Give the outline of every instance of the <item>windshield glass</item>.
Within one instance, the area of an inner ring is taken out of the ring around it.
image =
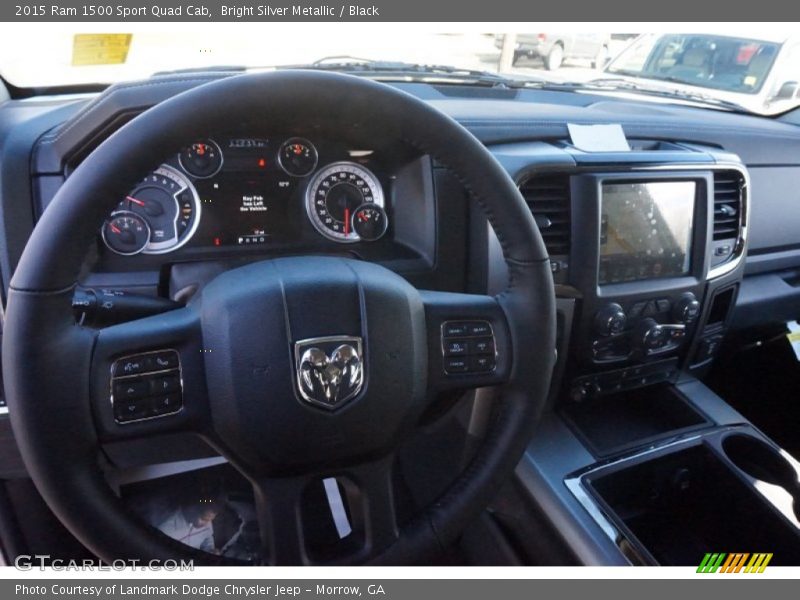
[[[748,39],[701,34],[644,35],[612,62],[607,71],[611,73],[680,83],[707,88],[755,95],[762,89],[781,48],[779,43]]]
[[[101,85],[146,78],[156,73],[229,67],[249,69],[307,66],[353,71],[360,64],[359,74],[387,80],[430,81],[484,85],[541,85],[578,93],[608,94],[623,93],[653,102],[680,102],[717,109],[739,110],[768,116],[800,106],[800,46],[788,35],[778,40],[768,24],[752,24],[749,35],[737,37],[723,35],[724,25],[704,24],[712,33],[682,33],[640,34],[622,25],[608,32],[590,24],[576,31],[548,24],[520,24],[518,33],[505,32],[502,25],[483,23],[473,31],[443,32],[422,26],[401,26],[392,23],[344,24],[336,28],[333,36],[327,23],[281,24],[248,23],[222,24],[163,24],[1,23],[0,28],[0,76],[18,88],[49,88],[80,85]],[[438,66],[429,72],[420,66]]]

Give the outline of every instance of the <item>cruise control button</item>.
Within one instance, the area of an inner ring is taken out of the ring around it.
[[[144,356],[133,356],[118,360],[114,364],[114,376],[122,376],[138,374],[146,370],[147,368],[147,362]]]
[[[114,416],[117,421],[121,423],[142,419],[151,416],[152,402],[149,398],[138,398],[119,401],[115,399],[114,406]]]
[[[455,357],[453,358],[446,358],[444,362],[444,368],[447,373],[463,373],[469,371],[469,359],[465,357]]]
[[[182,407],[182,399],[180,393],[173,393],[162,396],[153,399],[153,410],[156,415],[163,415],[176,412]]]
[[[147,381],[136,378],[129,380],[115,381],[113,391],[115,401],[120,400],[125,400],[139,398],[149,395],[150,390]]]
[[[467,324],[464,322],[449,322],[444,324],[443,331],[444,337],[463,337],[468,334]]]
[[[153,370],[163,370],[177,368],[178,366],[178,357],[176,352],[172,351],[165,351],[153,354],[150,358]]]
[[[492,335],[492,330],[490,324],[486,322],[472,322],[468,324],[468,336],[485,336]]]
[[[456,339],[452,340],[445,340],[444,345],[444,356],[461,356],[469,354],[469,342],[465,340],[459,340]]]
[[[488,338],[482,338],[471,341],[472,349],[472,353],[477,354],[494,354],[495,350],[494,339],[490,337]]]
[[[155,378],[150,381],[150,389],[153,395],[162,394],[167,394],[173,392],[180,391],[181,388],[179,376],[175,375],[169,375],[163,377]]]
[[[495,369],[496,365],[495,357],[491,355],[486,355],[482,356],[474,356],[471,360],[471,370],[477,372],[488,372]]]

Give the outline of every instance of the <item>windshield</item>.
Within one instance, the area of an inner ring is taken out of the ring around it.
[[[648,101],[688,103],[720,110],[738,110],[767,115],[800,106],[800,48],[766,36],[767,25],[753,24],[751,36],[731,37],[719,33],[640,34],[620,26],[616,31],[571,31],[542,23],[516,33],[492,32],[492,23],[481,24],[481,31],[443,32],[397,24],[341,25],[333,36],[325,23],[286,24],[236,23],[234,27],[223,24],[158,24],[4,23],[0,25],[0,76],[17,88],[45,89],[81,85],[101,85],[146,78],[160,72],[225,68],[249,69],[309,66],[353,71],[358,64],[360,74],[385,80],[428,81],[482,85],[539,86],[579,93],[634,95]],[[645,89],[644,83],[657,81],[658,88]]]
[[[762,89],[781,49],[781,43],[701,34],[671,34],[658,36],[654,35],[643,36],[622,53],[608,68],[606,72],[665,81],[669,81],[707,88],[755,95]]]

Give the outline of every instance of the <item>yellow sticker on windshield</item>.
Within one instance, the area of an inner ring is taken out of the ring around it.
[[[745,86],[752,87],[756,85],[757,79],[755,76],[746,76],[743,82]]]
[[[72,65],[76,66],[122,64],[126,61],[132,38],[132,34],[75,34],[73,42]]]

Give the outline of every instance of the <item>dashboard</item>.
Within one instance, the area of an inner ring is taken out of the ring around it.
[[[587,94],[397,83],[402,88],[449,114],[476,135],[516,181],[539,226],[550,255],[560,316],[558,393],[568,398],[602,395],[628,385],[672,381],[687,372],[699,375],[711,364],[726,330],[795,315],[800,289],[790,283],[800,264],[795,232],[800,225],[800,203],[788,201],[800,186],[800,138],[791,122]],[[82,287],[185,301],[215,275],[245,262],[292,254],[337,254],[376,262],[399,273],[421,289],[482,293],[500,292],[508,282],[498,241],[468,191],[433,157],[372,130],[334,134],[312,126],[292,131],[266,131],[243,115],[233,115],[226,131],[199,131],[179,148],[153,149],[153,167],[130,186],[92,242],[80,280]],[[149,106],[223,74],[157,77],[146,86],[119,83],[99,95],[11,101],[0,109],[0,199],[1,207],[0,274],[6,287],[28,233],[71,172],[100,142]],[[610,123],[621,126],[632,148],[627,152],[585,152],[571,144],[568,124]]]
[[[474,133],[516,182],[542,234],[549,256],[556,296],[558,357],[545,429],[538,436],[558,474],[554,487],[565,492],[561,461],[573,459],[576,470],[595,461],[577,426],[565,416],[573,406],[601,406],[591,417],[616,429],[615,413],[603,403],[636,388],[649,388],[639,396],[646,399],[662,383],[693,384],[711,369],[724,338],[737,330],[796,319],[800,298],[800,116],[772,119],[587,94],[398,83],[399,87],[444,111]],[[181,305],[226,269],[280,255],[340,255],[376,262],[402,275],[419,289],[494,294],[507,288],[509,277],[500,242],[471,194],[436,158],[375,132],[354,131],[344,137],[322,130],[265,131],[242,116],[233,115],[227,131],[199,131],[180,148],[153,148],[153,168],[137,177],[91,241],[78,284],[99,305],[127,294]],[[221,74],[156,78],[145,86],[121,83],[98,95],[13,100],[0,106],[0,273],[5,291],[30,231],[75,167],[104,140],[146,108]],[[166,453],[154,445],[108,444],[107,460],[121,468],[196,458],[208,449],[176,437]],[[623,129],[630,151],[587,152],[572,144],[568,124],[614,123]],[[25,475],[4,418],[0,417],[0,433],[10,442],[0,445],[4,477]],[[571,430],[582,441],[572,453],[562,450]],[[471,347],[473,340],[453,338],[454,349]]]

